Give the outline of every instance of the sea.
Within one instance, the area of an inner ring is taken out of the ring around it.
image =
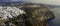
[[[60,26],[60,7],[56,7],[49,9],[54,13],[55,17],[56,18],[51,19],[48,21],[49,25],[50,26]]]

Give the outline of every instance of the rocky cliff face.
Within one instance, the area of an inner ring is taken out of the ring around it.
[[[24,7],[23,8],[26,12],[28,15],[29,20],[30,24],[29,26],[49,26],[47,25],[48,23],[48,19],[53,18],[54,18],[54,16],[53,12],[48,9],[48,7],[37,5],[27,5]]]
[[[24,4],[24,6],[20,7],[22,5],[19,5],[19,7],[17,6],[15,6],[21,9],[24,10],[25,14],[18,15],[17,17],[14,17],[8,20],[9,21],[3,20],[4,22],[3,21],[0,25],[4,24],[4,26],[49,26],[48,23],[48,19],[53,18],[54,18],[54,16],[53,12],[48,9],[47,7],[38,5],[36,4]],[[12,10],[14,10],[13,7]]]

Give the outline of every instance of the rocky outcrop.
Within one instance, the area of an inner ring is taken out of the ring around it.
[[[48,21],[48,19],[53,18],[54,18],[54,16],[53,12],[48,9],[47,7],[38,5],[36,4],[25,4],[24,6],[20,7],[16,6],[21,9],[26,13],[24,14],[19,15],[16,17],[10,18],[7,22],[6,20],[4,21],[3,19],[4,23],[3,22],[0,24],[4,24],[4,26],[49,26]],[[13,7],[12,10],[14,10]],[[8,8],[8,10],[9,10],[9,9]],[[15,12],[16,12],[16,11],[15,10]],[[21,12],[22,12],[22,11],[21,10]],[[8,13],[7,12],[7,14],[8,14]]]
[[[28,15],[29,20],[30,24],[29,26],[49,26],[47,25],[48,23],[48,19],[53,18],[54,18],[54,16],[53,12],[48,9],[48,7],[37,5],[27,5],[24,7],[23,8],[26,12]]]

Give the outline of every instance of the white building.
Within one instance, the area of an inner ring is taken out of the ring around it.
[[[16,17],[19,15],[24,14],[26,13],[22,10],[18,8],[14,7],[6,6],[4,7],[0,6],[0,18],[1,16],[0,20],[6,19],[9,18],[13,18],[13,16]]]

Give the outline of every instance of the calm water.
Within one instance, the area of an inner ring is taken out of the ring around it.
[[[49,20],[49,22],[50,26],[60,26],[60,7],[56,8],[49,9],[54,12],[55,18],[56,19]]]

